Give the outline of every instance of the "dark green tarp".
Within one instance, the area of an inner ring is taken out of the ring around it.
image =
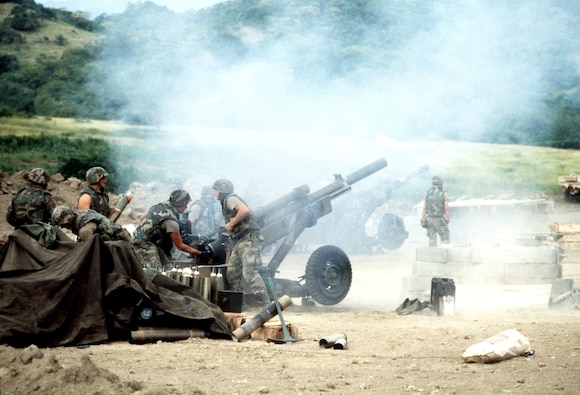
[[[139,313],[145,306],[163,314],[156,324],[165,327],[174,327],[205,330],[211,338],[229,338],[230,330],[223,311],[203,298],[191,288],[160,274],[146,275],[130,244],[123,241],[103,242],[97,234],[89,241],[82,243],[71,242],[66,235],[57,229],[58,241],[49,249],[44,247],[22,230],[15,231],[0,251],[0,342],[17,347],[25,347],[31,344],[44,347],[90,344],[130,338],[130,333],[144,323],[139,319]]]

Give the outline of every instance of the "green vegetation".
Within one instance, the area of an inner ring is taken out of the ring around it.
[[[3,159],[1,170],[12,174],[18,171],[38,166],[46,167],[52,174],[59,172],[66,177],[75,176],[82,180],[87,169],[98,164],[104,167],[111,173],[109,188],[116,193],[126,191],[132,181],[148,182],[152,181],[167,182],[176,169],[183,169],[183,158],[196,157],[190,146],[172,147],[172,141],[161,138],[171,133],[162,129],[138,127],[116,122],[89,121],[53,118],[12,118],[0,125],[0,155]],[[562,191],[557,183],[558,176],[580,171],[580,151],[554,148],[461,142],[433,142],[415,146],[410,150],[402,149],[387,155],[389,163],[405,164],[411,168],[412,156],[420,152],[420,160],[430,165],[429,174],[444,174],[446,184],[453,186],[451,193],[454,198],[465,196],[483,199],[493,193],[495,198],[527,198],[560,195]],[[424,193],[426,182],[409,182],[396,191],[393,199],[399,202],[413,201]],[[144,143],[151,137],[158,143],[154,146]],[[148,158],[164,158],[161,162]],[[173,153],[168,158],[168,149]],[[94,137],[86,138],[87,133]]]
[[[130,3],[125,12],[115,15],[101,15],[92,21],[82,14],[47,8],[32,0],[0,1],[0,118],[16,115],[123,121],[131,124],[158,125],[164,123],[160,112],[177,86],[147,79],[152,70],[162,70],[163,75],[181,75],[193,84],[213,78],[215,74],[245,63],[258,62],[266,58],[280,68],[289,71],[295,90],[323,88],[357,81],[363,76],[383,73],[396,64],[404,48],[412,41],[429,37],[437,27],[437,1],[320,0],[252,0],[226,1],[196,12],[176,14],[151,2]],[[473,135],[468,131],[448,130],[440,139],[507,144],[518,144],[580,149],[580,76],[574,56],[559,56],[564,52],[571,54],[580,53],[575,27],[565,20],[561,30],[570,31],[568,39],[547,43],[541,56],[548,66],[540,83],[545,85],[544,96],[535,99],[545,105],[540,110],[523,115],[506,110],[505,114],[496,114],[500,126],[482,135]],[[553,9],[569,15],[577,14],[580,7],[573,2],[558,2]],[[114,89],[117,81],[129,82],[124,89]],[[133,98],[143,99],[138,105]],[[189,69],[180,62],[185,59]],[[416,137],[403,135],[395,138]]]

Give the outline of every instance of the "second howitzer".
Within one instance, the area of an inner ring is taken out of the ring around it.
[[[262,234],[264,238],[263,247],[276,246],[269,263],[261,269],[264,278],[273,278],[278,292],[293,297],[310,297],[320,304],[327,305],[337,304],[345,298],[350,288],[352,280],[352,270],[349,258],[340,248],[332,245],[323,245],[313,252],[306,265],[305,274],[296,281],[274,278],[279,267],[305,229],[314,226],[320,218],[332,212],[332,201],[350,191],[353,184],[373,174],[387,166],[387,160],[381,158],[354,172],[345,177],[335,173],[335,181],[312,193],[307,185],[297,187],[287,194],[254,210]],[[210,251],[214,257],[213,263],[219,263],[215,257],[226,255],[218,248],[226,243],[208,239],[207,244],[198,247]]]

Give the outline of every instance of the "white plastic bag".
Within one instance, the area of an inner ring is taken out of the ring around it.
[[[510,329],[504,331],[481,342],[473,345],[469,347],[463,352],[462,357],[465,362],[486,363],[496,362],[518,356],[522,356],[531,350],[531,346],[529,340],[518,331],[514,329]]]

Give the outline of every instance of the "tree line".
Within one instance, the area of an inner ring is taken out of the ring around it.
[[[0,116],[31,115],[125,121],[134,124],[157,124],[155,109],[162,105],[153,94],[146,106],[132,107],[126,92],[115,89],[111,79],[139,79],[140,73],[152,68],[176,72],[181,67],[177,59],[186,58],[196,60],[212,57],[212,65],[206,66],[201,60],[188,72],[201,79],[205,73],[267,56],[292,69],[292,78],[306,86],[331,84],[353,75],[372,72],[393,62],[397,51],[420,32],[428,33],[435,24],[434,11],[437,6],[436,1],[322,0],[241,0],[224,2],[203,10],[175,13],[152,2],[130,3],[122,14],[100,15],[91,20],[82,14],[47,8],[31,0],[4,1],[0,3],[15,4],[10,14],[0,22],[0,48],[25,47],[25,32],[42,31],[44,21],[49,20],[98,35],[103,38],[80,47],[69,45],[63,33],[56,43],[64,48],[61,57],[40,54],[33,62],[26,62],[17,51],[1,51],[0,57]],[[477,138],[486,142],[549,146],[561,148],[580,148],[580,73],[571,61],[554,67],[546,83],[543,111],[523,117],[507,114],[502,120],[502,129]],[[243,38],[248,30],[265,36],[257,45]],[[455,133],[441,138],[473,140],[473,136]],[[571,13],[580,11],[572,2],[561,5]],[[307,50],[312,42],[323,42],[316,52]],[[122,61],[129,56],[136,60],[129,64]],[[180,27],[178,36],[173,34],[176,27]]]

